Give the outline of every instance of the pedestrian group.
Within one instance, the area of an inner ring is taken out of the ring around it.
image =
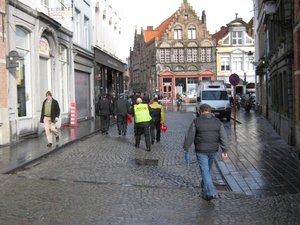
[[[161,127],[165,122],[165,118],[164,107],[158,103],[158,97],[155,93],[150,100],[147,93],[135,95],[131,95],[127,100],[124,94],[120,94],[118,99],[113,91],[111,99],[106,93],[99,97],[96,107],[96,115],[100,117],[101,128],[101,132],[104,136],[109,134],[110,118],[114,117],[117,121],[118,134],[125,136],[127,131],[127,123],[128,115],[133,115],[134,119],[135,147],[139,148],[142,134],[145,136],[146,150],[151,152],[151,146],[155,141],[160,143],[161,135]],[[209,201],[216,198],[216,194],[211,175],[212,166],[220,148],[223,160],[227,158],[228,144],[227,136],[222,122],[212,114],[210,105],[203,103],[200,107],[199,117],[195,118],[190,125],[184,139],[183,150],[185,153],[189,151],[190,146],[194,143],[195,151],[202,178],[200,183],[202,191],[202,199]],[[60,112],[60,108],[57,100],[54,99],[51,92],[47,90],[45,99],[42,105],[40,122],[44,124],[48,143],[46,147],[52,147],[52,132],[57,142],[59,142],[59,134],[54,124],[59,120]]]

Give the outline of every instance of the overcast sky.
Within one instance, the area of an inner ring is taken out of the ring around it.
[[[177,11],[183,2],[183,0],[117,0],[106,0],[111,5],[113,9],[122,20],[122,32],[124,39],[124,52],[125,56],[129,56],[129,48],[133,46],[135,27],[139,35],[142,27],[145,29],[149,26],[153,26],[155,28]],[[245,22],[249,22],[253,15],[253,0],[188,0],[188,1],[195,11],[201,20],[202,11],[205,10],[207,22],[207,27],[210,33],[212,34],[219,30],[221,26],[226,26],[226,24],[235,19],[235,14],[238,13],[238,17],[242,17]]]

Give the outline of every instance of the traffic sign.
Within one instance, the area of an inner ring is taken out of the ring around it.
[[[240,80],[239,76],[238,75],[234,73],[235,74],[231,74],[229,78],[229,81],[231,85],[236,86],[239,84]]]

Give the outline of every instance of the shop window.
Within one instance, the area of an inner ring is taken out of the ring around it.
[[[18,59],[19,66],[19,70],[16,71],[17,89],[17,100],[18,116],[21,117],[30,116],[31,112],[30,111],[30,76],[29,68],[30,62],[30,51],[29,38],[29,34],[26,30],[19,26],[17,26],[16,29],[16,50],[18,51],[19,55],[19,61]]]

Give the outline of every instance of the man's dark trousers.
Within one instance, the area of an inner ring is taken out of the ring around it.
[[[160,140],[161,131],[160,128],[161,124],[159,120],[158,122],[151,122],[150,128],[151,142],[154,143],[155,139],[155,137],[154,133],[156,129],[156,139],[158,143]]]
[[[117,124],[118,130],[124,134],[125,136],[127,129],[127,114],[125,115],[117,115]]]

